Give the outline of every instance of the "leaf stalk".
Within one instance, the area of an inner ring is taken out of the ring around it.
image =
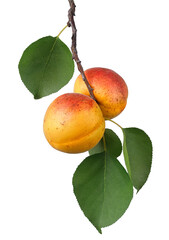
[[[67,24],[59,33],[56,38],[60,38],[59,37],[64,30],[69,26]]]
[[[122,126],[121,126],[117,123],[114,121],[110,119],[108,120],[115,124],[119,127],[120,127],[123,132],[123,130]]]

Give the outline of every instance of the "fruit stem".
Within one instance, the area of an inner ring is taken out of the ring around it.
[[[122,126],[121,126],[117,123],[114,121],[110,119],[108,120],[112,122],[115,124],[119,127],[122,129],[120,130],[123,130]]]
[[[74,2],[74,0],[68,0],[69,2],[70,8],[68,12],[68,16],[69,22],[68,20],[67,26],[72,28],[72,47],[71,45],[72,56],[75,61],[77,65],[78,69],[82,76],[82,78],[86,85],[90,94],[90,97],[96,101],[96,100],[93,93],[93,89],[89,83],[87,79],[82,66],[81,63],[80,59],[79,59],[77,50],[76,45],[76,41],[77,31],[74,19],[75,14],[75,10],[76,6]]]
[[[59,37],[64,30],[69,26],[67,24],[59,33],[56,38],[60,38]]]

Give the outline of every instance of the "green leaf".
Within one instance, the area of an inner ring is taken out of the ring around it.
[[[74,174],[73,179],[74,192],[76,196],[78,202],[82,210],[91,223],[95,226],[97,230],[101,233],[101,228],[108,226],[112,224],[120,218],[124,213],[128,207],[133,196],[133,187],[130,179],[127,173],[123,167],[118,160],[112,157],[109,152],[102,152],[88,157],[80,164]]]
[[[136,128],[125,128],[123,129],[124,139],[123,150],[126,166],[129,174],[131,178],[133,184],[135,188],[139,191],[146,181],[150,172],[152,161],[152,145],[151,141],[149,137],[143,130]]]
[[[72,55],[68,47],[57,37],[46,36],[46,37],[42,38],[37,41],[33,43],[24,51],[19,63],[19,70],[21,78],[23,82],[28,89],[34,96],[35,99],[38,99],[58,91],[69,82],[73,75],[74,69],[74,63],[72,59]]]
[[[122,144],[118,136],[110,129],[105,129],[105,133],[104,134],[106,145],[107,151],[109,151],[111,156],[116,158],[121,155],[122,149]],[[104,151],[104,146],[103,137],[98,144],[88,152],[90,153],[88,154],[92,155],[98,153],[100,153]]]

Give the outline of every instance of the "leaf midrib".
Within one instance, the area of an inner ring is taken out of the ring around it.
[[[59,37],[55,37],[55,40],[49,53],[47,60],[45,64],[43,73],[42,78],[43,80],[45,73],[45,72],[49,63],[54,50],[54,48]]]
[[[122,150],[125,151],[126,155],[127,160],[126,158],[125,160],[126,162],[126,166],[130,177],[132,178],[131,172],[131,168],[129,158],[127,147],[127,141],[126,136],[124,131],[123,130],[124,137],[124,141],[123,148],[126,148]]]
[[[101,222],[103,212],[105,199],[105,195],[106,183],[105,185],[106,181],[106,172],[107,168],[106,170],[107,164],[106,154],[106,150],[105,148],[104,155],[104,169],[103,184],[103,201],[100,214],[99,224],[100,232],[102,233],[101,229],[102,227],[100,222]]]
[[[59,38],[58,36],[54,38],[56,39],[55,40],[49,52],[49,54],[46,61],[44,65],[44,68],[42,74],[42,78],[43,79],[39,80],[39,84],[37,85],[40,85],[40,81],[44,81],[45,78],[44,78],[46,71],[47,68],[51,59],[51,57],[53,53],[56,43]],[[39,89],[40,89],[38,86],[38,91],[36,95],[38,96],[39,94]]]

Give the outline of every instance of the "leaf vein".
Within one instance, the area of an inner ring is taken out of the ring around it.
[[[43,73],[42,78],[44,78],[45,73],[49,63],[54,50],[56,43],[58,39],[58,37],[56,37],[54,42],[50,51],[47,59],[44,66],[44,70]]]

